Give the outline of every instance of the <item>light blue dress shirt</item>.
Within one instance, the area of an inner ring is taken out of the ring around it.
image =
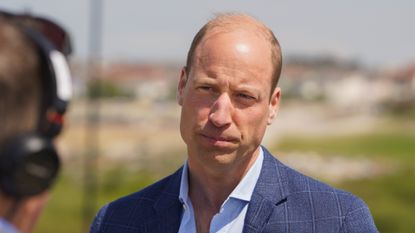
[[[213,216],[210,225],[210,233],[241,233],[243,229],[246,214],[251,197],[261,171],[263,160],[263,152],[260,146],[260,153],[253,165],[239,183],[222,205],[219,212]],[[188,195],[188,166],[186,161],[183,170],[181,180],[179,198],[183,205],[183,212],[179,229],[179,233],[196,233],[196,226],[194,212],[191,201]]]
[[[18,233],[17,229],[15,227],[5,220],[1,218],[0,219],[0,233]]]

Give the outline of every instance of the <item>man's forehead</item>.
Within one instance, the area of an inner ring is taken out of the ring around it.
[[[237,87],[247,86],[259,88],[265,87],[266,90],[271,83],[271,78],[270,71],[268,71],[261,66],[246,65],[236,60],[228,59],[223,59],[218,62],[218,60],[214,59],[213,60],[208,58],[204,59],[202,57],[199,62],[195,62],[191,71],[190,75],[194,82],[202,82],[217,83],[220,85],[227,85],[227,84]]]
[[[219,64],[230,68],[238,66],[241,68],[253,68],[257,67],[257,69],[265,71],[272,71],[271,52],[269,44],[262,38],[253,33],[242,30],[226,32],[217,33],[205,38],[199,45],[195,52],[194,63],[195,66],[203,66],[215,64]]]

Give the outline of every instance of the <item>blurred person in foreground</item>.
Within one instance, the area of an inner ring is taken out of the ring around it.
[[[91,228],[92,233],[141,232],[179,233],[234,232],[261,232],[265,233],[288,232],[300,233],[305,232],[377,232],[370,211],[363,201],[349,193],[336,189],[297,172],[285,166],[260,145],[267,126],[271,124],[277,113],[281,96],[281,90],[277,85],[281,70],[282,62],[280,46],[272,31],[256,19],[244,14],[223,14],[209,21],[196,35],[189,50],[186,66],[181,70],[177,99],[181,109],[180,131],[187,148],[188,158],[183,167],[173,174],[138,192],[115,201],[103,207],[97,215]]]
[[[71,93],[69,69],[65,56],[69,54],[70,48],[68,35],[60,26],[49,20],[25,14],[19,15],[0,10],[0,233],[32,232],[41,211],[47,200],[50,187],[53,183],[58,173],[60,165],[59,158],[52,141],[59,133],[63,122],[63,118]]]

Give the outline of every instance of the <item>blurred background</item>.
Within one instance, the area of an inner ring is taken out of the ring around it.
[[[71,34],[75,51],[71,59],[75,92],[75,97],[70,107],[64,131],[57,141],[64,163],[64,168],[38,225],[36,233],[58,232],[67,233],[86,232],[98,208],[109,201],[135,191],[176,170],[186,158],[185,146],[180,137],[178,126],[180,110],[175,101],[177,81],[193,36],[201,26],[217,12],[230,11],[246,12],[260,19],[274,31],[282,46],[284,62],[281,84],[283,95],[279,114],[273,125],[268,128],[264,143],[280,160],[306,174],[352,192],[361,197],[368,203],[380,232],[406,233],[415,231],[415,32],[415,1],[359,1],[353,0],[338,2],[321,0],[311,1],[219,1],[199,2],[187,0],[168,1],[98,0],[74,0],[65,2],[49,0],[1,0],[0,8],[45,16],[63,25]]]

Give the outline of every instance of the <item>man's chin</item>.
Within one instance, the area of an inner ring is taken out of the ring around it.
[[[238,146],[234,144],[230,143],[225,143],[223,144],[207,145],[203,145],[203,151],[204,151],[210,154],[215,154],[215,156],[225,156],[229,154],[233,154],[237,152]]]
[[[210,148],[205,148],[204,152],[205,153],[200,156],[206,157],[204,158],[218,165],[225,165],[231,163],[236,159],[237,155],[236,148],[228,147],[208,147]]]

